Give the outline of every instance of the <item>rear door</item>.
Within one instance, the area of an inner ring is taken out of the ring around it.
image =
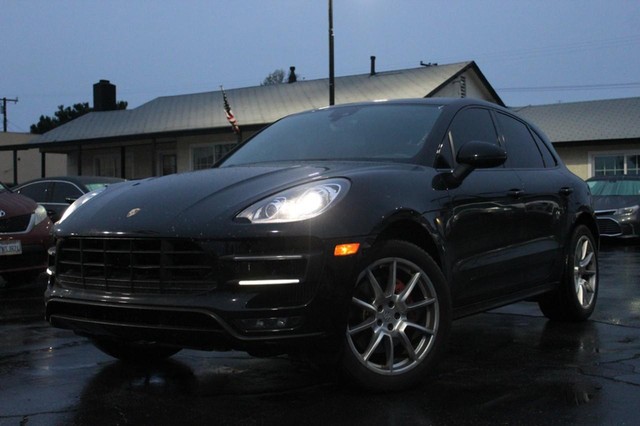
[[[548,282],[561,261],[563,221],[566,216],[566,202],[573,189],[566,186],[566,179],[561,168],[557,166],[552,154],[548,150],[526,123],[510,115],[495,111],[495,117],[508,157],[505,167],[514,171],[519,176],[521,192],[518,197],[523,206],[521,218],[515,231],[517,240],[514,250],[514,264],[518,266],[513,291]]]

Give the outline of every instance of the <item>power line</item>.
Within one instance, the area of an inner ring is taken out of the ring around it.
[[[517,87],[497,88],[495,89],[504,92],[533,92],[556,91],[590,90],[620,89],[640,88],[640,82],[629,82],[627,83],[595,84],[583,85],[569,85],[547,86],[539,86]]]

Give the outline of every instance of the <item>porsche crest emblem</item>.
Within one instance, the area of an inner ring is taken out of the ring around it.
[[[139,208],[134,208],[127,213],[126,217],[129,218],[137,214],[142,210]]]

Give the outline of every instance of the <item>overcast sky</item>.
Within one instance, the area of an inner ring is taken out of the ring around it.
[[[58,106],[92,101],[92,85],[103,78],[117,85],[117,99],[128,101],[130,109],[161,96],[193,93],[258,85],[270,72],[294,65],[300,79],[328,78],[328,0],[111,0],[43,1],[0,0],[1,55],[0,96],[20,101],[8,104],[8,131],[24,132],[43,115],[53,115]],[[375,54],[378,71],[419,67],[420,61],[444,64],[474,60],[508,106],[640,96],[640,0],[334,0],[335,66],[336,76],[369,73],[369,57]],[[242,111],[234,111],[241,122]]]

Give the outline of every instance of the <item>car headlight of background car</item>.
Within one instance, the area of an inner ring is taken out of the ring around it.
[[[331,206],[336,204],[347,192],[350,186],[349,180],[343,179],[331,179],[311,183],[288,189],[255,203],[238,214],[236,218],[248,220],[252,223],[279,223],[300,221],[316,217],[327,211]]]
[[[87,193],[81,196],[68,207],[58,222],[61,223],[65,220],[74,212],[80,207],[87,202],[106,189],[106,186]]]
[[[41,205],[38,204],[36,208],[33,213],[35,217],[34,221],[34,225],[37,225],[47,218],[47,212],[45,208]]]
[[[636,213],[637,213],[640,208],[639,204],[634,206],[618,209],[616,212],[617,215],[628,216],[630,216]]]

